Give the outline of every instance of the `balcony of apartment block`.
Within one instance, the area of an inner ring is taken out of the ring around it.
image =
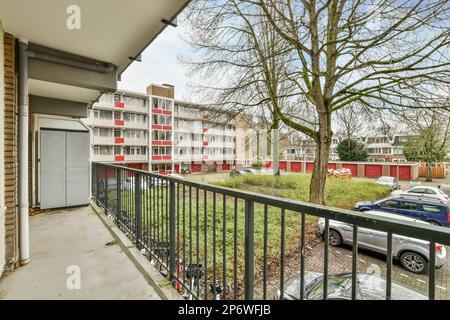
[[[124,155],[124,160],[122,161],[131,162],[144,162],[148,161],[148,158],[146,154],[142,155],[143,154],[139,155],[134,154],[136,155]]]
[[[115,158],[115,156],[111,154],[107,155],[93,155],[92,160],[94,162],[112,162],[116,161]]]
[[[194,140],[196,141],[191,141],[191,147],[195,147],[200,148],[204,146],[204,141],[198,140]]]
[[[205,128],[203,129],[203,133],[209,135],[224,135],[224,130],[220,128],[212,127],[210,128]]]
[[[122,143],[127,146],[144,146],[148,145],[148,143],[147,138],[130,138],[124,137],[126,138],[115,138],[118,139],[123,139],[123,141]]]
[[[235,130],[227,129],[225,130],[224,131],[224,135],[227,136],[235,136],[236,134]]]
[[[192,147],[193,145],[193,141],[189,139],[182,139],[184,140],[179,140],[174,143],[175,146],[180,147]]]
[[[124,123],[124,127],[131,129],[141,129],[148,130],[147,126],[148,126],[147,122],[142,122],[130,121],[126,121],[125,119]]]
[[[224,148],[233,149],[235,148],[235,142],[223,142],[223,146]]]
[[[152,161],[172,161],[173,159],[172,155],[152,155],[151,158]]]
[[[179,112],[175,112],[174,116],[177,118],[182,118],[194,120],[202,120],[202,114],[197,113],[193,112],[177,111]]]
[[[174,161],[184,162],[188,162],[195,161],[192,154],[177,154],[176,153]]]
[[[94,145],[113,145],[117,142],[115,142],[115,138],[111,136],[107,137],[98,136],[94,136],[92,141]]]
[[[110,119],[103,119],[93,118],[95,119],[90,119],[86,122],[84,122],[88,125],[90,125],[98,127],[116,127],[117,125],[117,121],[119,121],[120,120]],[[120,122],[119,123],[120,125]],[[123,124],[122,125],[123,127]]]
[[[142,106],[143,105],[137,105],[124,102],[116,102],[115,105],[116,109],[121,109],[125,111],[133,112],[137,113],[148,114],[148,108],[146,105]]]

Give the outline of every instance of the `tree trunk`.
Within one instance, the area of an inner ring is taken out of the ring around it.
[[[274,128],[273,130],[272,128],[272,153],[273,163],[274,173],[275,177],[280,175],[280,170],[279,143],[279,130],[278,128]]]
[[[325,133],[321,133],[319,137],[318,141],[316,141],[317,145],[315,157],[314,167],[313,169],[310,187],[310,202],[320,204],[325,204],[325,186],[327,175],[328,165],[330,152],[331,142],[331,135]]]
[[[428,182],[432,182],[432,164],[431,162],[427,162],[426,165],[426,181]]]

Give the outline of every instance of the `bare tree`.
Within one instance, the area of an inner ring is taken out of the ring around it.
[[[307,135],[316,142],[317,147],[310,189],[310,201],[324,204],[324,191],[333,132],[332,127],[332,114],[339,110],[360,105],[375,110],[390,110],[402,107],[421,108],[441,108],[444,102],[443,90],[450,84],[449,35],[450,8],[448,0],[421,0],[415,1],[373,0],[198,0],[202,5],[197,9],[209,19],[197,17],[196,23],[198,27],[193,44],[203,53],[202,58],[190,62],[205,74],[222,76],[217,80],[223,84],[217,90],[220,103],[248,108],[257,107],[269,101],[274,116],[290,127]],[[268,50],[263,50],[264,34],[274,34]],[[262,100],[256,81],[264,94]]]
[[[337,129],[335,134],[346,139],[354,139],[362,134],[362,132],[366,129],[367,125],[366,119],[366,113],[359,109],[355,108],[344,108],[337,111],[335,115]]]

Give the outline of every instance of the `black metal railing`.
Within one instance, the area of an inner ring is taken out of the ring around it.
[[[314,231],[318,217],[325,218],[324,239],[328,238],[330,220],[340,221],[352,225],[353,237],[351,273],[351,299],[357,298],[358,248],[358,228],[366,228],[387,232],[386,284],[385,299],[392,299],[392,239],[394,234],[429,241],[428,299],[435,299],[435,244],[450,245],[450,230],[446,228],[377,217],[350,211],[216,186],[187,181],[183,179],[155,174],[129,168],[97,163],[92,163],[92,196],[94,200],[162,273],[171,279],[175,288],[188,299],[283,299],[285,294],[285,282],[292,276],[299,275],[299,298],[304,300],[305,282],[305,263],[307,259],[307,235]],[[324,241],[320,268],[323,274],[322,298],[328,298],[328,280],[330,259],[328,241]]]

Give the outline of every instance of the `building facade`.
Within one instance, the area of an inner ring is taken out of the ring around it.
[[[174,100],[174,86],[166,84],[160,85],[153,84],[148,86],[146,94],[124,91],[103,94],[89,111],[89,117],[82,122],[90,129],[91,155],[91,161],[119,164],[138,169],[165,174],[174,173],[227,171],[232,169],[236,160],[236,120],[233,114],[218,114],[210,109],[202,106]]]
[[[391,136],[385,135],[371,135],[355,138],[366,146],[368,153],[368,161],[375,162],[393,162],[398,161],[405,163],[406,159],[403,153],[403,149],[404,145],[411,135],[406,133],[399,133]],[[290,144],[284,151],[283,158],[287,160],[314,160],[315,156],[316,146],[315,141],[309,138],[305,138],[303,139],[291,140]],[[338,161],[339,157],[337,150],[338,144],[345,138],[341,137],[333,137],[330,149],[330,161]]]

